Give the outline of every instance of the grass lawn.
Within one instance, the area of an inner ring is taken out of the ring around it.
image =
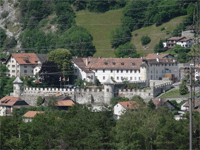
[[[114,53],[114,49],[112,48],[110,43],[109,36],[110,30],[116,28],[114,27],[120,26],[120,18],[122,14],[122,9],[118,9],[120,10],[113,10],[103,13],[91,13],[86,10],[76,12],[76,21],[77,25],[81,26],[85,28],[90,32],[93,37],[93,43],[95,46],[97,51],[94,55],[94,57],[102,56],[103,57],[116,57]]]
[[[180,89],[175,89],[173,90],[172,90],[168,92],[167,92],[160,96],[160,98],[174,98],[185,97],[189,97],[189,93],[188,93],[184,95],[180,95],[179,90]]]
[[[90,32],[93,37],[93,43],[95,46],[97,51],[94,55],[94,57],[102,56],[103,57],[116,57],[114,53],[114,49],[112,48],[109,40],[109,36],[110,30],[116,28],[114,27],[120,26],[120,18],[122,15],[122,9],[117,9],[119,10],[113,10],[103,13],[92,13],[87,10],[84,10],[76,12],[76,18],[75,18],[77,25],[81,26],[85,28]],[[173,19],[172,20],[157,27],[154,25],[137,30],[132,32],[133,37],[131,41],[136,47],[137,48],[137,52],[142,56],[146,56],[148,53],[152,53],[155,45],[156,44],[158,43],[160,39],[164,39],[169,37],[170,35],[171,34],[166,35],[166,31],[173,31],[176,26],[183,21],[185,16],[181,16]],[[140,38],[144,35],[148,35],[151,39],[151,42],[147,45],[146,46],[142,46]],[[161,31],[161,27],[165,27],[165,30]],[[135,38],[135,33],[139,34]]]

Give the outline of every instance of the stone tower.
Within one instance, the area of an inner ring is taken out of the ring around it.
[[[109,76],[108,79],[104,84],[104,103],[109,104],[110,104],[110,99],[114,97],[114,84],[112,80],[111,80]]]
[[[16,97],[20,97],[21,95],[21,91],[22,93],[21,89],[23,84],[23,80],[22,82],[18,76],[14,81],[13,84],[13,96]]]

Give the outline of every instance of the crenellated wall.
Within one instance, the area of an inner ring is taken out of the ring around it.
[[[117,89],[114,84],[112,84],[104,85],[104,89],[103,90],[95,89],[76,89],[56,88],[26,88],[22,91],[21,98],[23,99],[29,104],[33,106],[36,106],[36,104],[38,96],[46,97],[55,95],[59,93],[67,96],[67,95],[71,97],[72,99],[78,103],[83,104],[89,104],[93,103],[97,104],[108,103],[109,105],[110,101],[109,101],[112,97],[119,96],[123,96],[128,98],[132,98],[134,95],[138,95],[142,97],[143,99],[148,100],[153,98],[159,94],[160,94],[171,88],[172,84],[172,82],[168,82],[163,84],[154,86],[149,89],[143,90],[145,89],[139,90],[131,89]],[[146,82],[142,82],[142,84],[146,84]]]

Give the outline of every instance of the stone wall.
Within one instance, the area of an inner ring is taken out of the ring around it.
[[[167,78],[164,79],[166,80],[150,80],[149,84],[151,84],[148,86],[153,87],[154,85],[155,82],[155,86],[161,85],[167,83],[172,82]]]
[[[105,85],[105,89],[101,90],[97,89],[76,89],[56,88],[25,88],[22,93],[21,98],[25,100],[29,105],[36,106],[36,104],[38,96],[47,97],[58,94],[60,94],[71,97],[75,102],[82,104],[96,104],[109,103],[109,100],[113,97],[119,96],[123,96],[129,98],[129,99],[133,97],[134,95],[138,95],[142,97],[144,100],[148,100],[153,98],[165,91],[170,89],[172,85],[172,82],[168,82],[163,84],[157,85],[146,90],[142,89],[142,90],[137,89],[139,90],[132,89],[134,90],[126,89],[117,89],[117,87],[112,84]],[[142,82],[141,84],[146,84],[146,82]]]

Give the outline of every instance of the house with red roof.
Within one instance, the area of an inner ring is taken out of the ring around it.
[[[26,108],[30,107],[28,103],[27,103],[22,99],[18,97],[8,96],[6,96],[1,99],[0,100],[0,116],[10,116],[12,113],[14,108],[19,109],[22,107],[26,107]]]
[[[172,49],[176,46],[174,45],[180,45],[181,47],[188,48],[192,46],[192,39],[191,38],[181,37],[172,37],[168,39],[167,42],[163,42],[164,49],[165,48]]]
[[[137,107],[138,109],[138,103],[137,105],[136,101],[125,101],[121,102],[117,102],[119,103],[115,104],[113,110],[114,108],[114,115],[117,120],[119,119],[121,115],[125,113],[127,110],[127,109],[132,110],[136,109]]]
[[[5,64],[6,66],[9,70],[10,71],[8,75],[10,77],[31,76],[33,76],[34,70],[33,70],[35,65],[39,62],[39,60],[37,56],[33,53],[12,53],[7,60]]]
[[[46,112],[43,111],[29,111],[23,115],[23,121],[26,122],[31,122],[34,117],[38,114],[42,114]]]

